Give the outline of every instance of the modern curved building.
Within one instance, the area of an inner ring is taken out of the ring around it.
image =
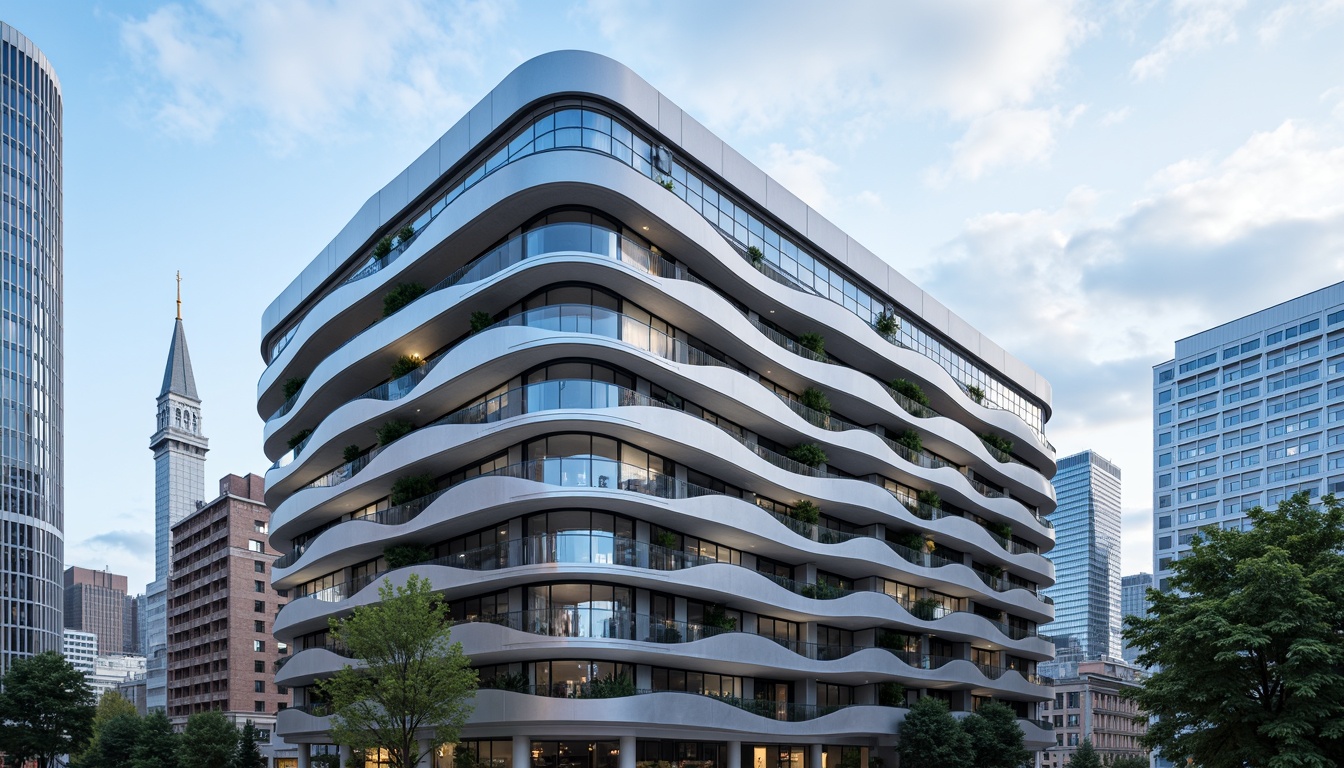
[[[292,596],[275,621],[275,637],[293,650],[275,679],[295,695],[276,726],[306,767],[313,745],[329,745],[328,718],[312,683],[351,661],[328,639],[328,619],[377,600],[377,584],[421,574],[443,593],[456,620],[453,632],[480,671],[482,687],[459,749],[495,766],[633,766],[673,760],[708,766],[856,766],[894,746],[898,724],[916,696],[938,696],[961,714],[992,698],[1011,704],[1036,749],[1056,741],[1036,710],[1050,694],[1035,671],[1053,647],[1036,629],[1054,615],[1041,590],[1051,584],[1053,448],[1043,436],[1051,396],[1046,382],[801,202],[621,64],[594,54],[558,51],[523,64],[365,206],[264,314],[258,405],[265,427],[272,546],[281,552],[271,582]]]
[[[0,21],[0,148],[4,183],[0,217],[0,287],[3,291],[3,323],[0,328],[4,354],[0,365],[0,428],[0,619],[0,675],[14,659],[46,651],[61,651],[63,630],[63,334],[62,105],[61,85],[50,62],[35,44],[14,28]]]

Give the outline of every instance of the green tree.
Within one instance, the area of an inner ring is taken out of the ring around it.
[[[237,728],[218,710],[193,714],[189,717],[177,749],[178,763],[181,768],[229,768],[234,758],[238,737]]]
[[[1102,768],[1102,764],[1098,755],[1089,739],[1084,738],[1066,765],[1066,768]]]
[[[951,714],[946,703],[933,697],[924,697],[911,706],[899,729],[899,742],[897,747],[901,768],[974,768],[971,739]]]
[[[89,748],[79,758],[76,764],[84,768],[131,768],[135,749],[140,739],[142,726],[140,717],[132,710],[131,714],[122,713],[105,720],[95,727],[94,736]]]
[[[0,701],[0,752],[5,753],[7,762],[20,765],[32,759],[41,768],[50,768],[58,755],[77,754],[85,748],[91,736],[95,710],[93,693],[86,683],[84,676],[58,653],[50,651],[26,658],[15,659],[3,679]]]
[[[973,763],[976,768],[1017,768],[1030,764],[1033,755],[1024,747],[1024,734],[1017,722],[1017,716],[1013,709],[999,702],[990,702],[960,722],[970,739],[973,756]]]
[[[256,730],[251,722],[247,722],[240,731],[236,750],[232,764],[232,768],[265,768],[266,762],[259,749]]]
[[[133,752],[132,768],[179,768],[177,756],[181,738],[174,730],[164,711],[156,709],[142,720],[140,738]]]
[[[1161,669],[1131,694],[1143,712],[1159,718],[1149,726],[1142,743],[1178,760],[1189,757],[1202,768],[1253,766],[1319,768],[1344,764],[1344,554],[1344,507],[1332,496],[1323,497],[1319,511],[1300,493],[1270,512],[1258,507],[1247,512],[1253,527],[1245,531],[1208,530],[1196,537],[1189,555],[1174,562],[1169,591],[1148,591],[1153,601],[1148,617],[1127,619],[1126,640],[1141,651],[1140,664]]]
[[[451,643],[447,607],[427,580],[412,573],[400,588],[385,579],[379,589],[380,603],[355,608],[349,618],[329,620],[333,639],[348,649],[352,657],[363,661],[366,669],[358,670],[349,665],[317,685],[332,707],[331,732],[334,742],[362,749],[386,749],[390,768],[413,768],[420,760],[418,737],[429,731],[435,744],[455,744],[472,709],[471,701],[477,686],[477,674],[459,643]]]
[[[95,768],[102,763],[95,761],[90,761],[98,747],[102,732],[108,722],[120,715],[136,716],[137,728],[139,727],[139,718],[134,704],[123,697],[114,689],[106,692],[98,700],[92,725],[92,736],[85,750],[72,761],[74,765]]]
[[[1149,760],[1142,757],[1132,756],[1128,757],[1117,757],[1108,763],[1108,768],[1148,768],[1149,764]]]

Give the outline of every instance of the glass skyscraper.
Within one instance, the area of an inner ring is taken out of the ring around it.
[[[1115,658],[1120,654],[1121,604],[1121,472],[1119,467],[1092,451],[1085,451],[1059,460],[1053,481],[1058,505],[1050,517],[1056,531],[1056,546],[1047,556],[1055,564],[1056,584],[1045,591],[1055,601],[1055,621],[1041,629],[1055,640],[1057,661],[1076,661]]]
[[[0,326],[4,355],[0,367],[0,408],[4,408],[0,441],[0,482],[0,581],[5,592],[0,615],[0,675],[15,658],[63,648],[63,525],[62,190],[62,100],[60,83],[42,51],[17,30],[0,21],[0,160],[3,166],[3,203],[0,207],[0,249],[3,322]]]
[[[1153,575],[1146,572],[1122,577],[1122,589],[1121,612],[1122,621],[1128,616],[1146,616],[1151,604],[1146,591],[1154,585]],[[1133,664],[1139,652],[1139,649],[1132,648],[1125,644],[1122,637],[1122,654],[1125,662]]]

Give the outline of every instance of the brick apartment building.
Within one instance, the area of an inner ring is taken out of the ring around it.
[[[220,480],[220,495],[172,527],[173,565],[168,597],[168,716],[179,727],[194,713],[219,709],[239,726],[250,720],[269,736],[278,710],[285,707],[290,696],[273,683],[275,662],[288,652],[272,638],[272,621],[286,599],[269,586],[271,565],[278,556],[265,545],[271,512],[263,502],[264,478],[251,473],[245,477],[230,474]]]
[[[71,566],[64,571],[64,628],[92,633],[97,636],[97,655],[125,654],[125,611],[128,582],[127,577],[104,571]]]
[[[1054,701],[1044,704],[1043,715],[1053,718],[1056,745],[1039,754],[1038,765],[1044,768],[1066,768],[1082,740],[1090,738],[1104,765],[1120,757],[1135,757],[1148,758],[1148,753],[1138,742],[1146,731],[1146,723],[1136,719],[1140,713],[1135,702],[1122,696],[1126,690],[1141,686],[1147,674],[1144,670],[1112,660],[1099,660],[1090,662],[1060,663],[1055,668]]]

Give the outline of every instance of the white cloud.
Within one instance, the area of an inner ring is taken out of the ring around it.
[[[1121,108],[1109,111],[1102,116],[1099,121],[1099,125],[1103,127],[1108,127],[1120,124],[1129,118],[1131,114],[1131,108],[1127,106]]]
[[[469,73],[478,66],[474,48],[483,32],[499,24],[500,6],[482,0],[440,5],[424,0],[385,0],[376,4],[350,0],[208,0],[196,6],[168,5],[122,23],[121,40],[135,65],[150,76],[143,96],[162,130],[198,140],[209,140],[226,120],[252,121],[266,142],[282,148],[300,139],[328,138],[355,123],[355,116],[414,121],[463,111],[468,104],[442,75],[450,68]]]
[[[1314,27],[1319,27],[1332,19],[1330,17],[1344,13],[1344,0],[1307,0],[1303,2],[1288,2],[1271,12],[1259,27],[1257,33],[1262,42],[1269,43],[1277,41],[1289,26],[1300,19],[1305,19]]]
[[[827,158],[809,149],[789,149],[780,143],[773,143],[768,148],[764,163],[764,170],[788,189],[813,208],[819,210],[828,210],[833,202],[832,195],[827,185],[826,178],[837,170],[836,164]]]
[[[952,157],[948,168],[930,171],[924,179],[933,186],[943,186],[955,177],[974,181],[990,170],[1000,167],[1019,167],[1044,161],[1053,149],[1056,131],[1065,119],[1057,108],[1049,109],[1001,109],[978,118],[971,123],[963,137],[952,145]]]
[[[1050,424],[1051,439],[1064,453],[1094,447],[1126,469],[1126,508],[1147,506],[1151,481],[1151,366],[1171,357],[1174,340],[1340,280],[1344,270],[1344,135],[1289,121],[1270,131],[1257,133],[1222,158],[1197,158],[1164,168],[1150,179],[1150,194],[1117,218],[1099,221],[1096,213],[1099,194],[1079,187],[1056,209],[993,213],[975,217],[914,278],[936,296],[969,299],[949,305],[976,327],[991,328],[994,339],[1042,373],[1053,384],[1055,417]]]
[[[1238,38],[1236,17],[1245,5],[1245,0],[1177,0],[1171,4],[1170,15],[1174,17],[1167,33],[1150,52],[1139,59],[1132,65],[1131,74],[1137,80],[1141,81],[1161,75],[1175,59],[1210,47],[1215,44],[1235,42]]]

